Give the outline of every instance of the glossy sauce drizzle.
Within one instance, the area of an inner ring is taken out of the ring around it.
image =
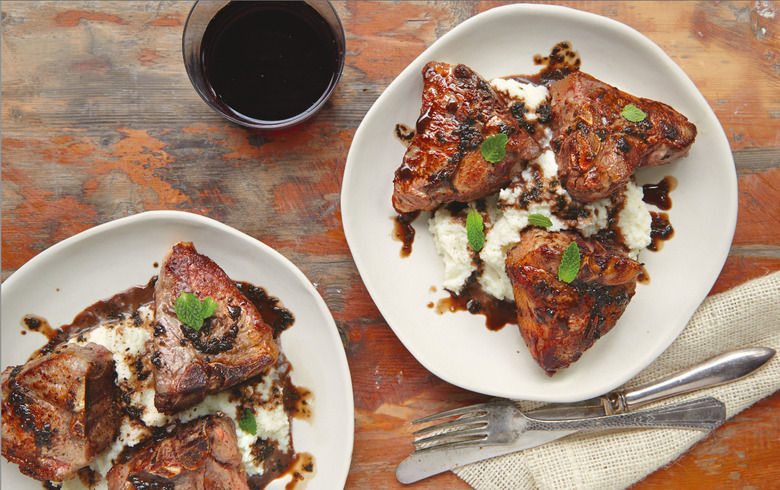
[[[573,50],[570,41],[562,41],[555,45],[548,56],[534,55],[534,63],[543,66],[538,75],[534,76],[531,80],[538,78],[537,83],[547,85],[555,81],[564,79],[570,74],[580,70],[581,59],[577,51]]]
[[[672,202],[669,193],[677,187],[677,179],[672,176],[667,176],[656,184],[647,184],[643,185],[643,201],[647,203],[655,206],[662,210],[669,210],[672,206]]]
[[[111,321],[116,321],[133,316],[140,307],[153,303],[154,286],[158,277],[154,276],[145,286],[133,287],[121,292],[106,300],[99,301],[77,314],[72,323],[55,329],[45,320],[34,315],[26,315],[22,321],[23,325],[30,330],[36,331],[45,335],[48,341],[44,346],[33,354],[30,359],[50,353],[58,346],[86,331],[97,327],[104,323]]]
[[[665,211],[671,209],[672,205],[670,194],[677,186],[677,179],[672,176],[667,176],[656,184],[647,184],[643,185],[643,201]],[[674,231],[667,213],[661,212],[651,211],[651,243],[646,249],[653,251],[658,251],[662,249],[664,241],[671,239],[673,237]]]
[[[514,301],[500,300],[484,291],[478,281],[472,276],[458,295],[449,291],[449,297],[441,298],[434,306],[436,313],[441,314],[448,312],[465,311],[475,315],[484,315],[486,320],[486,327],[492,331],[498,331],[508,324],[517,324],[517,314]]]
[[[655,251],[659,251],[663,246],[663,242],[672,238],[674,230],[669,220],[668,214],[663,212],[657,212],[651,211],[650,213],[652,218],[651,229],[651,243],[647,248],[648,250]]]
[[[400,241],[402,245],[400,253],[401,257],[408,257],[412,251],[412,246],[416,232],[412,225],[415,220],[419,215],[421,211],[417,211],[409,213],[402,213],[397,215],[394,220],[394,224],[393,239]]]

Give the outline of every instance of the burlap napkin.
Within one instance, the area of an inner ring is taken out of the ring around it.
[[[453,472],[476,489],[582,489],[597,488],[601,490],[626,487],[676,459],[698,441],[708,436],[707,432],[682,430],[644,429],[609,432],[590,435],[574,435],[546,445],[462,467]],[[707,297],[677,340],[651,365],[625,386],[630,387],[654,380],[732,349],[748,346],[766,346],[780,351],[780,271],[748,282],[727,292]],[[760,370],[739,381],[675,398],[674,402],[705,396],[713,396],[726,404],[727,416],[731,417],[756,402],[780,389],[780,353]],[[520,408],[530,409],[536,405],[525,405]]]

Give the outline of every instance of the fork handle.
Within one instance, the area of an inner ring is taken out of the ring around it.
[[[615,428],[675,428],[705,430],[711,430],[722,424],[726,417],[725,405],[711,396],[656,409],[584,419],[570,420],[545,420],[528,418],[527,430],[601,430]]]

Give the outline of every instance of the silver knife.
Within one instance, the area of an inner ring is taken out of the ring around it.
[[[527,412],[530,416],[540,419],[564,419],[596,417],[620,413],[675,395],[720,385],[739,379],[750,374],[768,362],[775,354],[775,350],[764,347],[748,347],[721,354],[693,367],[676,373],[657,381],[624,391],[617,391],[595,398],[575,403],[546,405]],[[571,430],[559,431],[526,431],[515,443],[504,445],[476,446],[467,448],[439,449],[416,451],[399,464],[396,470],[396,476],[399,482],[406,484],[415,482],[442,472],[487,459],[515,452],[545,444],[576,432]]]

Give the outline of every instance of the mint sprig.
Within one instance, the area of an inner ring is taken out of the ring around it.
[[[506,147],[508,140],[507,134],[499,133],[498,134],[488,137],[481,143],[480,150],[482,155],[489,163],[499,163],[506,155]]]
[[[558,279],[569,284],[574,280],[578,273],[580,268],[580,260],[581,260],[579,248],[576,242],[571,242],[565,250],[558,270]]]
[[[484,227],[483,221],[481,215],[475,209],[471,209],[467,215],[466,224],[467,237],[469,245],[474,251],[479,252],[483,247],[485,242]]]
[[[632,104],[628,104],[622,109],[621,116],[629,121],[634,122],[641,122],[646,118],[646,114],[640,109]]]
[[[251,410],[248,408],[243,411],[240,419],[238,424],[239,428],[248,433],[252,435],[256,435],[257,431],[257,424],[254,415]]]
[[[553,223],[550,218],[541,214],[535,213],[528,216],[528,221],[530,225],[546,228],[551,227]]]
[[[198,331],[202,328],[205,319],[213,315],[217,308],[217,304],[211,297],[207,297],[201,302],[194,293],[181,293],[174,303],[174,307],[177,317],[181,322]]]

